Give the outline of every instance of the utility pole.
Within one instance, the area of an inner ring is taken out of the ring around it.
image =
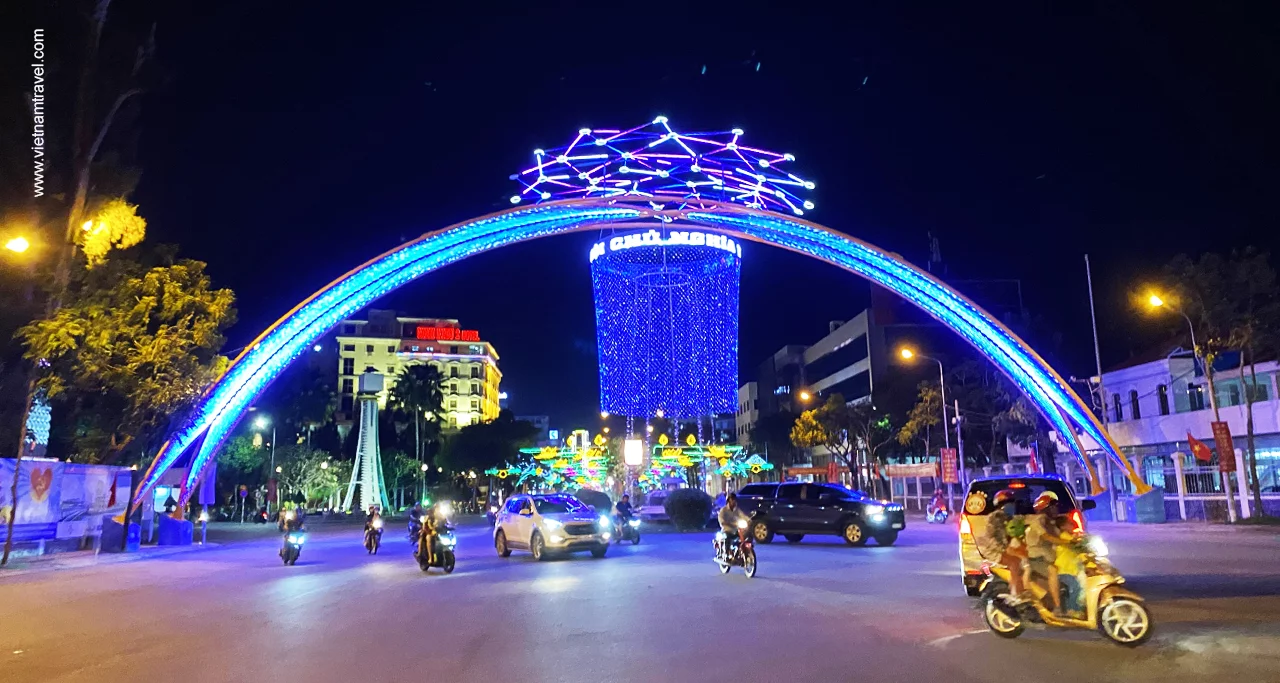
[[[968,476],[965,467],[965,461],[963,451],[963,438],[962,434],[963,418],[959,411],[958,398],[954,403],[955,418],[954,419],[957,438],[956,444],[958,471],[960,475],[962,489],[967,491]]]

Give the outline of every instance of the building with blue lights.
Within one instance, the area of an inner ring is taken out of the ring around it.
[[[734,412],[737,389],[739,291],[741,246],[733,239],[710,232],[661,229],[612,235],[594,245],[590,254],[596,313],[602,412],[639,418],[663,415],[680,421]]]

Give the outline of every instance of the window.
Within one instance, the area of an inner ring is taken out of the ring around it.
[[[1123,422],[1122,404],[1122,400],[1119,394],[1113,394],[1114,422]]]
[[[479,403],[477,399],[472,399],[470,402],[470,407],[472,411],[479,411]]]
[[[342,393],[346,394],[350,394],[354,392],[354,379],[347,378],[342,381]]]
[[[343,335],[352,335],[356,334],[357,328],[355,325],[343,325]]]
[[[366,354],[368,355],[372,355],[374,351],[374,346],[371,344],[367,345],[366,346]]]
[[[1259,378],[1256,384],[1251,381],[1248,385],[1250,397],[1253,402],[1265,401],[1269,400],[1269,381],[1266,375]]]
[[[481,378],[481,367],[478,363],[471,366],[471,378]]]
[[[396,351],[396,347],[394,346],[388,346],[386,351],[390,354],[394,354]]]
[[[412,352],[418,352],[421,348],[417,345],[411,345],[410,349],[411,349]]]
[[[341,348],[345,352],[355,352],[355,344],[346,344]]]
[[[458,346],[454,345],[453,345],[449,347],[449,353],[452,354],[458,354]]]
[[[521,506],[525,499],[521,496],[514,496],[507,501],[504,508],[504,512],[511,514],[518,514]]]
[[[352,412],[353,408],[353,395],[347,394],[341,398],[341,411],[348,414]]]
[[[779,485],[777,496],[778,500],[800,500],[802,496],[802,484],[795,483]]]
[[[1187,387],[1189,409],[1193,411],[1205,409],[1205,395],[1203,386],[1195,384],[1188,384]]]
[[[1139,396],[1137,390],[1130,390],[1129,395],[1131,418],[1135,420],[1142,418],[1140,409]]]
[[[354,358],[344,358],[342,368],[342,374],[349,375],[354,374]]]
[[[391,366],[387,366],[387,367],[386,371],[388,375],[395,375],[396,373],[395,368]]]
[[[1160,415],[1169,415],[1170,413],[1168,390],[1167,385],[1162,384],[1157,387],[1157,393]]]
[[[470,386],[470,393],[476,395],[480,395],[480,386],[478,382],[472,382]]]
[[[450,400],[449,403],[449,410],[456,410],[457,408],[457,401],[455,400]]]
[[[457,365],[450,366],[450,377],[455,377],[455,378],[460,376],[459,369]],[[456,391],[456,387],[454,390]]]
[[[1226,390],[1227,396],[1226,405],[1231,406],[1239,405],[1242,403],[1241,392],[1241,386],[1235,383],[1230,383],[1226,385]]]

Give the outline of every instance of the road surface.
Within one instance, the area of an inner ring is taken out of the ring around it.
[[[669,682],[856,680],[983,683],[1009,676],[1056,681],[1126,681],[1280,680],[1280,542],[1275,531],[1181,525],[1153,528],[1097,525],[1134,588],[1148,597],[1159,630],[1151,643],[1136,650],[1123,649],[1090,632],[1032,631],[1012,642],[987,634],[956,576],[954,528],[915,522],[894,547],[848,548],[833,537],[808,537],[803,543],[760,546],[760,574],[750,581],[739,570],[722,577],[710,561],[710,535],[649,534],[639,546],[614,547],[603,560],[588,555],[535,564],[526,553],[498,559],[483,523],[462,529],[458,570],[450,576],[418,570],[397,524],[377,557],[364,553],[358,528],[316,530],[295,567],[281,566],[274,537],[122,564],[0,576],[0,682],[249,681],[512,681]]]

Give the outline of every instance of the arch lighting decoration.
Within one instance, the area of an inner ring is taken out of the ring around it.
[[[680,223],[805,254],[859,275],[899,294],[946,325],[987,356],[1023,390],[1060,434],[1067,436],[1075,456],[1089,472],[1094,489],[1101,490],[1097,477],[1076,435],[1077,429],[1097,442],[1108,457],[1127,474],[1136,492],[1150,491],[1105,432],[1096,417],[1063,379],[1020,339],[989,314],[938,279],[883,250],[827,228],[793,217],[796,211],[772,212],[777,194],[765,203],[765,192],[729,195],[721,202],[703,192],[657,197],[632,192],[554,200],[549,190],[536,189],[537,205],[516,207],[427,234],[375,258],[340,277],[292,309],[254,340],[207,392],[183,427],[170,435],[143,478],[132,504],[136,506],[175,462],[189,452],[192,459],[180,500],[185,504],[218,449],[242,417],[252,400],[293,361],[338,323],[393,290],[429,272],[486,251],[542,237],[603,228],[645,228]],[[812,189],[812,183],[799,180],[803,189]]]

